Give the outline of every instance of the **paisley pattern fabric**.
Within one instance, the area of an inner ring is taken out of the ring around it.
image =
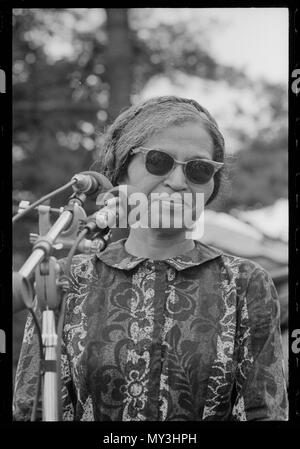
[[[78,255],[73,258],[70,290],[67,295],[61,359],[62,379],[63,419],[89,421],[152,421],[245,420],[287,420],[287,397],[283,371],[278,298],[270,275],[256,263],[229,255],[196,241],[195,247],[181,256],[160,261],[132,256],[126,252],[123,239],[111,244],[102,252],[94,256]],[[16,420],[29,420],[36,386],[38,355],[36,333],[30,315],[27,321],[16,377],[14,400],[14,416]]]

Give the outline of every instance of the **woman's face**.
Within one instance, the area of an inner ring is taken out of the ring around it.
[[[182,165],[176,164],[172,171],[162,176],[153,175],[147,171],[144,161],[145,161],[144,154],[136,153],[130,162],[128,168],[127,175],[121,182],[135,187],[135,191],[144,193],[148,199],[148,203],[150,206],[154,194],[163,194],[171,195],[175,193],[183,198],[192,198],[192,205],[193,211],[195,211],[197,194],[203,194],[203,205],[208,200],[213,191],[214,185],[213,177],[208,183],[199,185],[191,182],[185,176]],[[144,142],[142,146],[148,148],[165,150],[177,160],[184,161],[201,158],[212,160],[213,150],[213,144],[212,139],[200,120],[197,122],[190,122],[180,125],[172,125],[149,138]],[[176,207],[174,208],[167,208],[167,212],[171,217],[171,224],[174,220],[174,214],[180,212],[180,208]],[[159,213],[160,217],[160,224],[166,212],[162,206]],[[183,207],[189,207],[185,203]],[[191,195],[185,196],[188,192]],[[161,203],[165,205],[165,201]]]

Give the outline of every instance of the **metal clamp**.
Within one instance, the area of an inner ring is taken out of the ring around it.
[[[39,264],[35,271],[35,288],[39,304],[42,311],[48,308],[54,310],[58,308],[61,302],[61,296],[62,292],[60,286],[59,280],[57,280],[58,275],[60,272],[60,267],[57,262],[56,258],[52,256]]]

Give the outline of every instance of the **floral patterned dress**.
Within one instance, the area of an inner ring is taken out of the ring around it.
[[[66,312],[62,345],[62,391],[64,420],[99,421],[190,421],[209,420],[214,421],[287,420],[287,398],[282,359],[279,300],[270,275],[255,262],[225,254],[218,250],[196,241],[193,249],[179,256],[159,261],[136,257],[125,252],[124,239],[110,244],[103,252],[92,256],[78,255],[73,258],[71,274],[71,287],[66,299]],[[28,316],[16,377],[14,400],[14,420],[29,420],[36,388],[38,359],[37,338],[32,319]]]

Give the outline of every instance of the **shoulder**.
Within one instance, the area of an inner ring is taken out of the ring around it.
[[[253,279],[259,277],[262,279],[271,280],[270,274],[258,263],[252,260],[224,252],[224,251],[214,246],[205,244],[199,241],[195,241],[196,248],[195,253],[196,254],[195,259],[199,267],[204,262],[209,264],[205,266],[217,276],[221,276],[223,281],[231,284],[242,281],[245,285]]]
[[[71,264],[69,270],[67,264],[67,258],[58,259],[58,263],[60,267],[60,271],[62,278],[66,277],[68,286],[65,292],[66,311],[65,314],[65,329],[68,329],[73,321],[74,317],[73,315],[74,311],[74,307],[79,307],[80,310],[88,296],[93,284],[98,281],[98,273],[96,265],[96,259],[94,255],[78,254],[72,257]],[[80,315],[76,315],[77,319]],[[75,312],[80,314],[82,312]]]
[[[220,269],[228,283],[232,284],[236,284],[237,292],[240,295],[244,295],[250,297],[257,298],[263,295],[263,293],[268,291],[270,296],[276,298],[277,295],[272,278],[269,272],[258,263],[249,259],[236,256],[230,254],[222,253],[218,259]]]
[[[245,258],[224,253],[220,256],[221,258],[221,263],[225,269],[230,271],[234,271],[241,277],[251,280],[251,278],[257,276],[257,275],[270,278],[270,274],[258,263],[252,260]]]
[[[97,259],[96,259],[95,255],[78,254],[72,258],[72,261],[70,267],[70,277],[73,282],[80,282],[91,278],[91,276],[95,275],[96,269],[96,263]],[[60,259],[59,258],[58,263],[62,274],[67,274],[67,257]]]
[[[235,272],[235,285],[238,298],[237,306],[242,316],[246,317],[253,326],[265,326],[268,328],[272,323],[277,322],[280,316],[280,307],[278,295],[271,276],[269,272],[256,262],[248,259],[227,255],[223,255],[223,262],[228,271]]]

